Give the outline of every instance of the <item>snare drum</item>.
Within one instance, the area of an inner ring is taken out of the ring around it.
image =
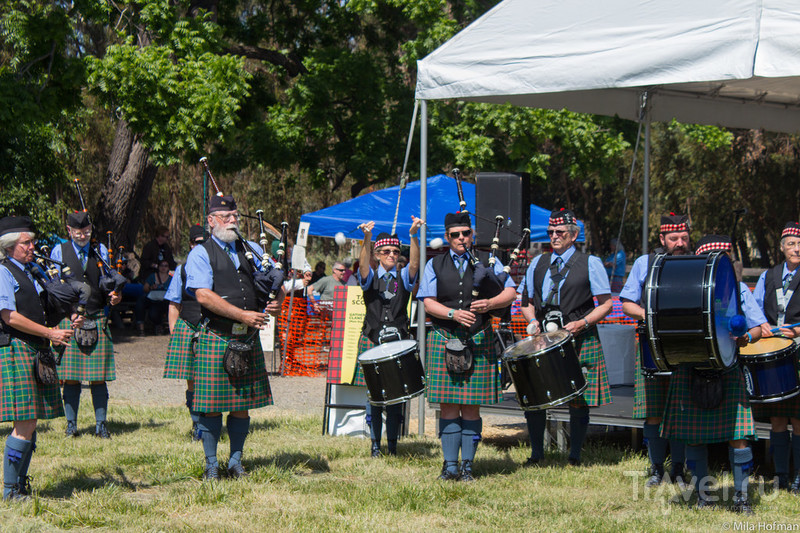
[[[636,326],[636,331],[639,347],[639,359],[641,374],[646,377],[667,376],[671,376],[672,372],[659,370],[654,361],[652,355],[649,338],[647,334],[647,330],[643,322]]]
[[[735,365],[737,358],[736,340],[730,332],[728,323],[733,316],[741,313],[739,286],[730,260],[725,252],[713,252],[706,255],[693,256],[668,256],[661,253],[655,257],[646,281],[644,296],[647,329],[654,364],[659,371],[668,371],[680,364],[687,363],[699,368],[723,370]]]
[[[425,390],[425,376],[424,371],[417,348],[417,342],[413,340],[401,340],[378,345],[364,352],[358,358],[358,362],[361,366],[367,388],[368,401],[373,405],[386,406],[404,402],[422,394]]]
[[[751,403],[767,403],[781,401],[797,395],[800,391],[800,382],[798,378],[797,357],[796,359],[797,345],[790,339],[779,337],[767,337],[741,348],[739,353],[746,386]]]
[[[553,332],[540,334],[529,337],[507,348],[503,354],[503,361],[515,386],[518,403],[523,410],[539,410],[557,406],[576,398],[585,390],[587,383],[575,347],[572,335],[563,328]]]

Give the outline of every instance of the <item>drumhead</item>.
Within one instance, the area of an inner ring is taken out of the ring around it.
[[[783,337],[767,337],[759,340],[755,343],[752,343],[740,348],[740,355],[745,356],[755,356],[783,351],[792,346],[795,343],[790,339]]]
[[[503,359],[514,359],[524,357],[529,357],[549,350],[553,347],[562,344],[571,338],[571,334],[566,329],[560,329],[549,333],[542,333],[528,337],[521,341],[516,343],[505,350],[503,354]]]
[[[390,359],[397,355],[404,353],[407,351],[416,349],[417,341],[410,339],[395,341],[375,346],[358,356],[358,361],[365,362],[372,362],[386,359]]]
[[[709,254],[709,260],[715,259],[715,265],[711,270],[713,278],[712,290],[708,291],[709,297],[713,299],[708,308],[713,309],[712,337],[715,343],[715,348],[724,367],[728,368],[734,364],[737,352],[736,340],[731,333],[729,327],[729,321],[736,314],[742,314],[740,299],[739,286],[732,264],[726,253]]]

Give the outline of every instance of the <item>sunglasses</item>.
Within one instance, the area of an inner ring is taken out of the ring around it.
[[[561,238],[568,234],[568,230],[547,230],[546,232],[549,237],[552,237],[554,234]]]
[[[340,272],[344,272],[345,269],[343,268],[334,268],[333,271]]]
[[[400,255],[400,251],[398,250],[391,249],[389,250],[380,250],[379,253],[384,256],[395,255]]]
[[[448,233],[448,235],[450,239],[455,239],[460,237],[458,236],[468,237],[472,234],[472,230],[470,229],[468,230],[464,230],[459,232],[457,231]]]

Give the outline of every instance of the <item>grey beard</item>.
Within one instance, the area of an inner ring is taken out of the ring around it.
[[[228,243],[234,242],[236,240],[237,236],[234,230],[221,227],[222,226],[215,226],[212,230],[212,234],[218,239],[223,242]]]

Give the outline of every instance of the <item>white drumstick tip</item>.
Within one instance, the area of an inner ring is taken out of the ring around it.
[[[443,245],[444,242],[442,238],[435,238],[430,241],[430,247],[433,249],[440,249]]]
[[[548,322],[546,326],[545,330],[549,333],[556,331],[558,328],[557,324],[554,322]]]
[[[334,239],[337,245],[342,246],[346,243],[346,238],[343,232],[337,232],[335,235]]]

